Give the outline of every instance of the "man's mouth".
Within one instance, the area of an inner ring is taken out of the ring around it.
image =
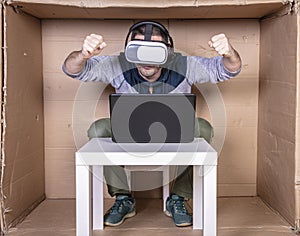
[[[143,66],[144,69],[149,70],[154,68],[154,66]]]
[[[140,64],[139,66],[143,68],[144,69],[148,70],[151,69],[159,67],[156,65],[148,65]]]

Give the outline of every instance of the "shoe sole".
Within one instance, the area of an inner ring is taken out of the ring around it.
[[[189,222],[178,224],[175,223],[173,219],[174,224],[178,227],[192,226],[191,225],[193,224],[191,223],[187,223]],[[173,218],[172,214],[167,210],[164,212],[166,216]]]
[[[122,224],[126,218],[130,218],[136,215],[136,211],[132,211],[134,212],[131,212],[125,215],[122,219],[122,220],[116,223],[106,222],[104,222],[104,225],[109,226],[118,226]]]

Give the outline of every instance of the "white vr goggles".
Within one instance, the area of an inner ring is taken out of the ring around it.
[[[161,65],[167,62],[168,56],[168,50],[167,46],[163,43],[162,42],[150,41],[136,40],[134,40],[127,43],[125,50],[125,56],[127,60],[128,61],[137,64],[138,64]]]

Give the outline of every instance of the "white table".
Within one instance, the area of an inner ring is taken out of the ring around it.
[[[92,236],[93,230],[103,230],[103,166],[108,165],[126,165],[139,166],[156,165],[160,166],[185,165],[193,165],[193,229],[203,229],[203,236],[216,236],[217,225],[216,222],[216,195],[217,153],[203,138],[197,138],[191,143],[183,143],[179,144],[173,143],[162,144],[162,143],[141,144],[127,143],[119,144],[112,142],[110,138],[94,138],[76,152],[76,236]]]

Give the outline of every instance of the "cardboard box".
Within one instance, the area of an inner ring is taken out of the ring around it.
[[[10,0],[3,4],[2,11],[3,42],[2,61],[2,115],[1,217],[1,228],[3,232],[8,227],[15,224],[45,198],[75,198],[74,151],[87,141],[86,130],[95,118],[108,116],[107,96],[113,91],[110,86],[83,84],[69,78],[61,72],[61,66],[63,61],[69,52],[80,49],[84,37],[90,33],[101,33],[109,44],[104,54],[115,54],[123,50],[125,36],[130,25],[138,19],[155,19],[165,24],[173,37],[176,49],[190,55],[214,56],[214,52],[206,45],[212,35],[222,32],[227,34],[231,42],[241,55],[243,62],[243,70],[237,78],[214,86],[206,84],[193,87],[193,91],[198,94],[198,103],[202,109],[197,110],[198,115],[211,121],[217,134],[213,143],[220,153],[218,175],[218,196],[259,196],[289,221],[290,225],[299,225],[299,194],[298,190],[299,126],[298,82],[299,78],[299,17],[298,13],[299,1],[261,0],[168,1],[92,1],[27,0],[19,1]],[[213,99],[220,93],[226,113],[226,121],[217,119],[211,108],[217,111],[220,107],[220,100]]]

